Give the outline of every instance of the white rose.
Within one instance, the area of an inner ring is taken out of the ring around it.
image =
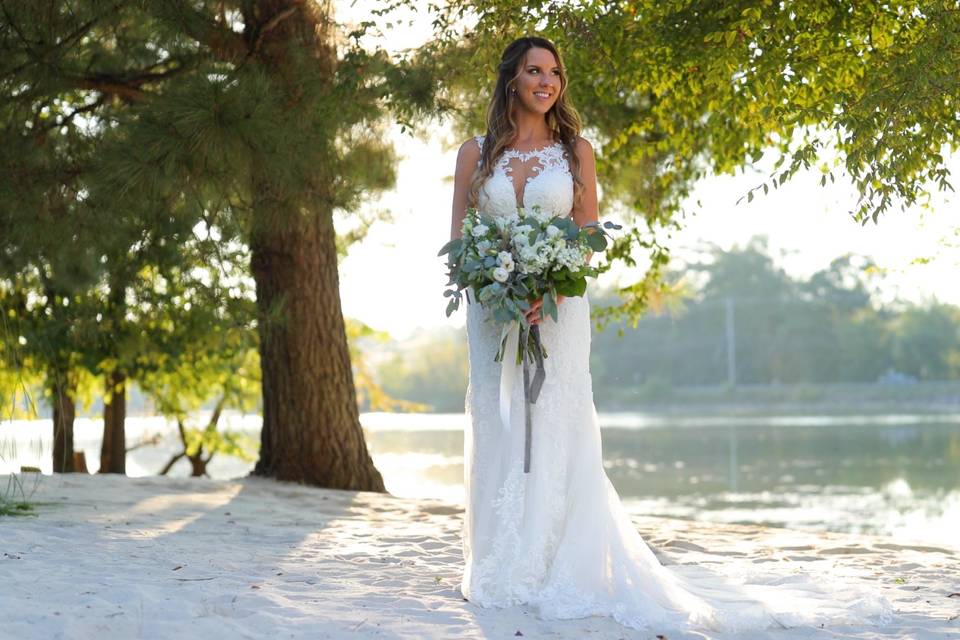
[[[507,281],[509,277],[509,272],[505,268],[501,267],[496,267],[493,271],[493,278],[498,282],[502,283]]]
[[[507,251],[500,251],[497,256],[497,260],[502,267],[506,262],[512,262],[513,258],[511,253]]]
[[[488,240],[484,239],[477,243],[477,250],[482,254],[487,253],[494,245]]]
[[[489,229],[486,225],[482,224],[478,224],[477,226],[473,227],[472,232],[473,236],[478,238],[484,236],[488,233]]]

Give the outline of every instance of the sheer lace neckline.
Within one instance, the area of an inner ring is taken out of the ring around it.
[[[505,147],[503,151],[503,156],[513,156],[521,158],[523,160],[529,159],[531,157],[539,155],[561,145],[560,141],[554,141],[553,143],[530,150],[524,151],[509,147]]]

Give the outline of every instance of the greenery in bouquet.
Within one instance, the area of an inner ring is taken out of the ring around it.
[[[586,288],[586,277],[596,277],[598,271],[588,264],[590,253],[606,250],[608,235],[606,229],[621,229],[617,224],[592,222],[580,227],[571,218],[556,216],[535,206],[529,210],[520,207],[510,216],[486,216],[473,207],[466,211],[461,230],[462,236],[445,244],[438,254],[448,256],[449,279],[444,296],[450,298],[446,311],[447,317],[458,309],[463,296],[473,293],[475,301],[491,311],[493,319],[506,326],[496,360],[502,359],[507,326],[515,320],[519,325],[522,339],[530,337],[530,327],[525,314],[532,302],[543,297],[542,315],[558,319],[557,296],[573,297],[584,295]],[[537,335],[536,341],[525,339],[519,341],[517,360],[522,361],[523,344],[531,350],[542,349]]]

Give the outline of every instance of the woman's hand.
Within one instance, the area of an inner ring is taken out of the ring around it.
[[[529,324],[534,325],[540,324],[542,321],[541,312],[543,301],[541,296],[531,303],[531,306],[529,310],[524,313]],[[556,299],[558,306],[566,297],[562,295],[558,295]]]

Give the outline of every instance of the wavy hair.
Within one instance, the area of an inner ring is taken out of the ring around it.
[[[561,56],[553,43],[545,38],[530,36],[516,39],[505,48],[500,59],[495,87],[487,109],[486,120],[487,129],[479,165],[472,178],[468,195],[468,206],[477,206],[479,191],[484,181],[491,175],[496,162],[517,133],[517,124],[513,114],[513,106],[518,99],[510,90],[522,71],[528,50],[535,47],[549,50],[556,59],[560,74],[561,86],[557,99],[545,116],[547,125],[555,141],[561,142],[567,152],[574,183],[574,203],[579,202],[583,189],[583,182],[580,175],[580,163],[575,151],[576,138],[580,134],[582,126],[580,117],[567,95],[568,77]]]

